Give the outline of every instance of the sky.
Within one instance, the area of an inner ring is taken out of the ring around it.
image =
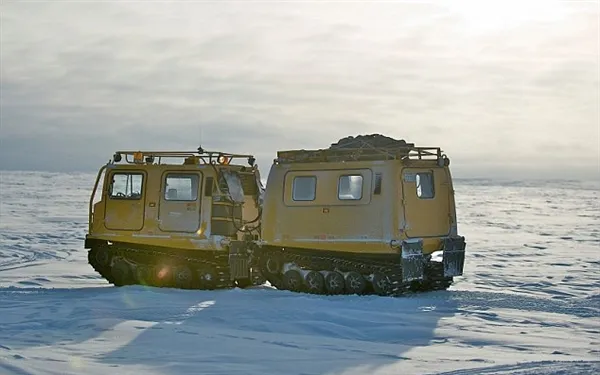
[[[0,170],[95,171],[119,149],[195,150],[201,143],[205,149],[254,154],[265,176],[278,149],[325,148],[344,136],[377,133],[427,146],[440,146],[449,157],[455,177],[600,178],[599,1],[526,1],[364,2],[304,1],[300,2],[62,1],[3,1],[1,16],[1,79]]]

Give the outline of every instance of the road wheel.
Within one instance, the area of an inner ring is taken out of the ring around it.
[[[133,278],[133,274],[130,266],[124,259],[120,258],[114,260],[111,269],[114,280],[114,284],[117,286],[121,286],[133,284],[134,282]]]
[[[386,295],[390,293],[391,288],[391,284],[387,276],[381,273],[375,273],[373,277],[372,284],[374,292],[379,295]]]
[[[174,274],[174,279],[176,287],[183,289],[187,289],[191,288],[194,280],[193,274],[190,268],[184,265],[179,266],[175,267]]]
[[[325,285],[326,289],[329,294],[340,294],[344,292],[345,286],[345,281],[343,275],[338,272],[329,272],[325,278]]]
[[[351,271],[346,275],[345,279],[345,283],[346,289],[349,293],[354,294],[361,294],[365,291],[367,284],[366,280],[359,272]]]
[[[286,288],[287,289],[293,291],[301,291],[304,281],[302,276],[300,272],[296,270],[289,270],[285,272],[284,277],[284,284]]]
[[[322,274],[316,271],[311,270],[306,274],[304,279],[307,289],[309,293],[320,294],[324,292],[325,286],[325,280]]]

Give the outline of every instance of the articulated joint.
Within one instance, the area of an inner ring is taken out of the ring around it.
[[[248,243],[245,241],[231,241],[229,244],[229,258],[230,276],[230,280],[246,279],[250,277],[249,254]]]
[[[464,236],[452,236],[444,239],[443,256],[444,277],[462,276],[463,272],[465,259],[465,254],[466,244]]]
[[[266,245],[268,244],[268,242],[262,239],[257,240],[252,241],[257,247],[261,248]]]
[[[222,248],[226,248],[230,245],[232,241],[230,238],[226,237],[216,238],[218,237],[214,236],[215,240],[221,247]]]

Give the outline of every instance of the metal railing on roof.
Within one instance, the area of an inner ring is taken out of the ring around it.
[[[205,164],[230,164],[233,159],[246,159],[249,165],[253,166],[255,162],[254,156],[249,154],[241,154],[218,151],[209,151],[205,150],[200,146],[197,151],[166,151],[144,150],[123,150],[115,152],[113,159],[114,162],[120,162],[124,156],[127,163],[135,164],[136,163],[152,163],[157,160],[160,165],[163,158],[183,158],[185,163],[186,160],[196,160]]]
[[[411,145],[406,146],[384,147],[335,148],[307,150],[303,149],[299,150],[289,150],[277,152],[277,157],[276,162],[281,163],[300,163],[325,162],[364,161],[419,159],[437,160],[442,158],[442,150],[438,147],[418,147]]]

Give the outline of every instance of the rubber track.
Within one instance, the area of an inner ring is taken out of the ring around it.
[[[377,293],[378,295],[391,296],[402,296],[410,293],[446,290],[452,283],[452,277],[443,277],[443,263],[430,261],[425,266],[425,280],[414,282],[403,282],[402,277],[402,270],[401,265],[387,262],[363,261],[355,261],[342,258],[300,254],[288,251],[282,251],[278,249],[263,249],[260,256],[262,265],[270,257],[276,257],[281,264],[292,263],[305,270],[323,271],[358,272],[365,277],[370,274],[379,273],[386,276],[390,286],[386,293]],[[261,270],[269,282],[278,289],[289,290],[285,284],[282,273],[275,275],[269,274],[263,266]],[[372,289],[370,294],[376,294]],[[324,290],[323,294],[328,294]]]
[[[174,253],[155,250],[134,248],[114,244],[96,246],[88,251],[88,262],[102,277],[115,286],[132,285],[143,285],[155,287],[170,287],[188,289],[210,290],[232,288],[236,286],[230,278],[227,251],[220,254],[212,259],[179,255]],[[162,282],[148,274],[140,275],[134,271],[138,266],[146,267],[146,270],[156,267],[159,262],[175,266],[188,266],[194,276],[193,282],[185,287],[176,284],[172,277]],[[113,262],[120,259],[125,260],[129,265],[133,265],[131,276],[124,280],[118,280],[117,276],[113,274],[113,270],[110,266]],[[197,276],[201,269],[210,269],[217,277],[210,283],[201,283]],[[259,285],[265,282],[260,273],[253,272],[251,285]],[[101,264],[98,260],[97,254],[104,251],[108,254],[108,266]]]
[[[228,254],[224,253],[215,260],[184,256],[167,252],[113,245],[101,245],[88,250],[88,262],[102,277],[115,286],[130,285],[143,285],[155,287],[173,287],[178,288],[174,281],[160,282],[153,278],[148,278],[141,282],[137,277],[124,283],[117,280],[110,266],[104,266],[97,261],[96,254],[101,251],[106,251],[109,257],[108,264],[112,264],[113,260],[120,258],[125,259],[130,264],[155,267],[158,260],[170,259],[169,265],[187,265],[196,276],[201,267],[210,267],[218,277],[218,283],[212,283],[208,285],[202,285],[197,280],[185,289],[211,290],[232,288],[236,286],[229,278]],[[426,268],[426,279],[421,282],[406,283],[402,281],[402,271],[400,265],[387,262],[364,262],[332,257],[326,257],[314,255],[310,256],[293,253],[288,251],[284,252],[277,249],[262,249],[257,261],[262,262],[267,258],[276,255],[283,263],[294,263],[303,269],[337,271],[345,272],[356,271],[364,276],[374,273],[379,273],[386,276],[391,286],[388,292],[380,295],[395,296],[405,295],[409,293],[430,291],[447,289],[452,284],[452,278],[446,278],[441,275],[443,268],[440,262],[430,262]],[[260,285],[268,281],[279,290],[286,290],[283,280],[283,274],[270,275],[256,265],[252,265],[254,268],[251,276],[252,281],[250,286]]]

